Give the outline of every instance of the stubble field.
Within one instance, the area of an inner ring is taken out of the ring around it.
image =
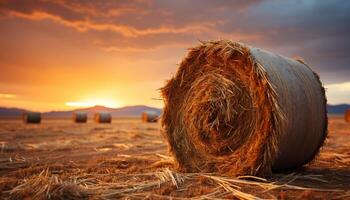
[[[350,123],[346,123],[341,116],[330,116],[329,121],[329,134],[325,145],[321,150],[316,160],[299,170],[280,174],[274,174],[269,177],[225,177],[218,174],[184,173],[177,171],[172,157],[168,152],[168,147],[161,133],[160,123],[143,123],[137,118],[123,118],[113,119],[112,124],[97,124],[91,121],[86,124],[76,124],[69,120],[44,120],[40,125],[25,124],[19,120],[0,120],[0,199],[146,199],[185,199],[189,198],[198,199],[296,199],[350,199]]]

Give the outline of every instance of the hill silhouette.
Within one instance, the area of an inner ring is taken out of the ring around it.
[[[71,117],[73,112],[87,112],[89,116],[92,116],[94,113],[99,112],[109,112],[115,117],[121,116],[119,117],[134,116],[140,116],[142,112],[147,111],[153,111],[159,114],[161,113],[161,109],[153,107],[151,107],[143,105],[136,105],[134,106],[129,106],[118,108],[112,108],[101,106],[97,106],[86,108],[77,109],[65,111],[55,111],[45,112],[43,113],[43,117],[60,117],[58,118],[65,117]],[[30,110],[24,110],[26,109],[16,108],[10,108],[0,107],[0,117],[4,118],[5,117],[19,117],[21,116],[23,112],[26,112]]]
[[[97,106],[77,109],[65,111],[56,111],[44,112],[43,115],[45,117],[71,117],[73,112],[77,112],[81,111],[83,112],[87,112],[90,117],[97,112],[109,112],[115,117],[140,116],[142,112],[147,111],[153,111],[160,115],[161,109],[153,107],[142,105],[129,106],[118,108],[111,108],[103,106]],[[0,117],[3,118],[7,117],[11,118],[16,117],[20,117],[23,112],[29,111],[29,110],[18,108],[12,108],[0,107]],[[350,109],[350,104],[340,104],[338,105],[327,105],[328,114],[344,114],[347,109]]]

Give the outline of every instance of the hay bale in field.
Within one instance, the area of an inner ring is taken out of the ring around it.
[[[311,70],[305,63],[274,54],[260,49],[246,46],[242,44],[225,40],[204,42],[200,45],[191,49],[187,55],[182,61],[176,74],[162,89],[162,93],[165,103],[162,121],[162,125],[171,150],[181,170],[191,172],[214,172],[231,175],[267,175],[274,171],[281,171],[299,168],[312,160],[318,152],[327,135],[327,121],[325,92],[318,75]]]
[[[96,113],[94,117],[95,121],[95,122],[100,123],[111,123],[112,120],[111,113],[107,112],[98,112],[100,113]]]
[[[146,111],[142,113],[141,118],[143,122],[157,122],[159,118],[158,114],[156,112],[152,111]]]
[[[24,112],[22,116],[24,122],[27,123],[37,123],[35,124],[41,123],[41,113],[39,112]]]
[[[348,109],[345,113],[345,120],[346,122],[350,122],[350,109]]]
[[[88,118],[87,113],[85,112],[74,112],[73,115],[73,121],[77,123],[86,123]]]

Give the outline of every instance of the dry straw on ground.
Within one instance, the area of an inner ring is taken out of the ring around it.
[[[31,178],[20,181],[19,185],[6,192],[11,199],[37,199],[41,200],[50,199],[55,199],[59,200],[68,199],[158,199],[232,199],[234,198],[251,200],[262,199],[277,199],[277,197],[268,193],[281,189],[293,191],[330,192],[342,192],[341,195],[334,196],[334,199],[338,199],[349,197],[349,194],[345,193],[343,189],[335,189],[313,186],[300,186],[294,183],[301,181],[307,181],[314,184],[321,184],[327,182],[322,176],[316,175],[310,175],[290,174],[280,177],[278,174],[274,175],[272,182],[260,177],[250,176],[241,176],[233,178],[207,173],[179,173],[166,168],[153,172],[149,172],[133,174],[121,173],[113,173],[109,174],[92,172],[88,173],[83,171],[77,174],[73,174],[70,178],[66,177],[64,181],[59,175],[53,175],[48,169],[44,170],[38,175],[32,176]],[[163,187],[172,190],[172,188],[178,192],[187,190],[191,184],[210,185],[211,187],[206,189],[202,188],[205,193],[190,197],[174,197],[162,194],[161,189]],[[255,194],[246,191],[254,188]],[[113,179],[107,177],[119,177]],[[117,181],[120,179],[125,181]]]
[[[142,113],[141,118],[143,122],[157,122],[159,117],[157,113],[152,111],[146,111]]]
[[[161,89],[165,104],[162,122],[166,137],[180,169],[187,172],[214,172],[231,175],[267,175],[274,171],[288,170],[297,168],[311,161],[318,152],[326,137],[327,131],[326,99],[323,87],[317,74],[312,71],[304,62],[294,60],[256,48],[248,47],[242,44],[225,40],[204,42],[197,47],[191,48],[187,56],[183,59],[175,76]]]
[[[86,112],[74,112],[73,115],[73,121],[77,123],[86,123],[87,121],[87,119],[88,117]]]
[[[350,109],[348,109],[345,114],[345,120],[346,122],[350,122]]]
[[[25,112],[24,114],[23,112],[22,118],[23,116],[23,121],[26,123],[40,123],[41,121],[41,113],[37,112]]]
[[[96,113],[94,117],[95,121],[95,122],[100,123],[111,123],[112,119],[111,113],[105,112],[99,112],[101,113]]]

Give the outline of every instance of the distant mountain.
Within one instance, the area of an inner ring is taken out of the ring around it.
[[[162,109],[141,105],[137,105],[135,106],[128,106],[120,108],[110,108],[102,106],[96,106],[87,108],[79,109],[68,111],[54,111],[43,113],[43,116],[52,117],[69,117],[71,116],[73,112],[85,112],[90,116],[91,116],[95,113],[100,112],[109,112],[114,116],[118,117],[119,116],[140,116],[142,112],[147,111],[153,111],[160,115]]]
[[[157,113],[157,114],[161,114],[161,109],[142,105],[137,105],[135,106],[130,106],[119,108],[110,108],[102,106],[96,106],[88,108],[78,109],[67,111],[55,111],[45,112],[43,113],[43,117],[48,117],[53,118],[57,117],[60,118],[71,117],[73,112],[87,112],[89,116],[92,116],[94,113],[99,112],[109,112],[115,117],[121,116],[119,117],[134,116],[140,116],[142,112],[147,111],[153,111]],[[15,117],[19,117],[21,116],[23,112],[27,112],[28,111],[24,109],[14,108],[8,108],[0,107],[0,117],[5,118],[3,117],[8,117],[12,118]]]
[[[50,117],[54,118],[56,117],[60,118],[71,117],[73,112],[79,112],[77,111],[87,112],[90,117],[97,112],[109,112],[115,117],[140,116],[142,112],[147,111],[153,111],[159,114],[161,113],[161,109],[142,105],[137,105],[135,106],[128,106],[120,108],[110,108],[102,106],[96,106],[88,108],[78,109],[67,111],[54,111],[42,113],[44,117]],[[28,110],[17,108],[10,108],[0,107],[0,117],[3,118],[7,117],[12,118],[16,118],[21,116],[23,112],[27,112]],[[331,114],[344,114],[347,109],[350,109],[350,104],[340,104],[338,105],[327,105],[328,113]]]
[[[28,110],[17,108],[10,108],[0,107],[0,117],[11,117],[9,118],[21,116],[23,112],[25,112]]]
[[[327,109],[329,114],[344,114],[346,110],[350,109],[350,105],[348,104],[340,104],[338,105],[327,105]]]

